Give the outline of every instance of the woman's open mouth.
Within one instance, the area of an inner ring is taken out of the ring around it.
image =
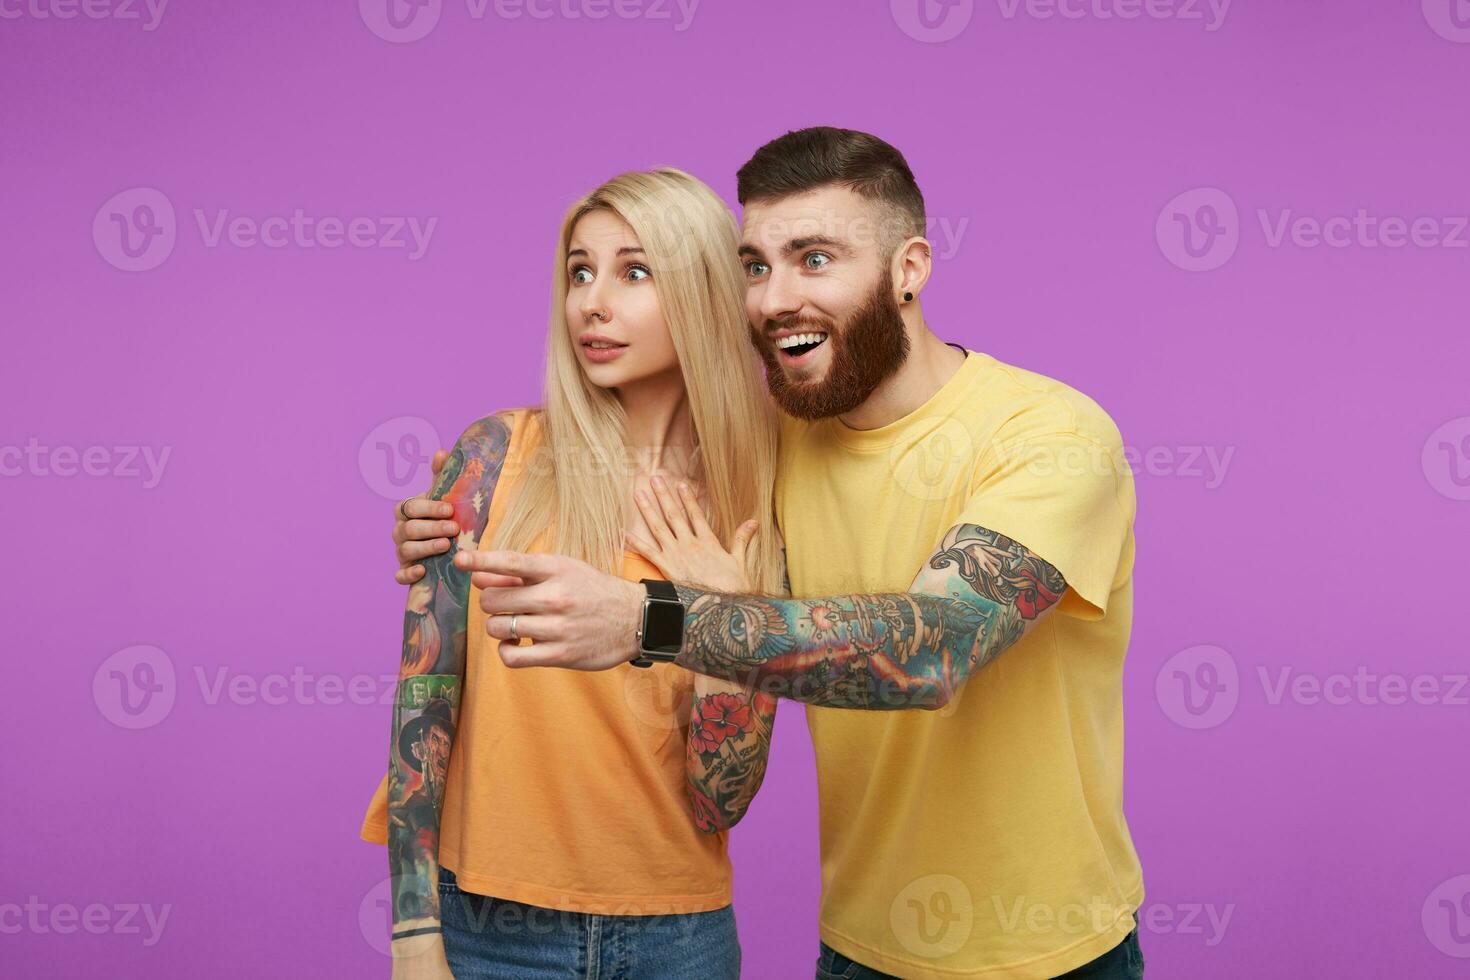
[[[628,345],[599,340],[595,341],[584,340],[581,344],[584,355],[591,361],[598,363],[606,363],[619,357]]]

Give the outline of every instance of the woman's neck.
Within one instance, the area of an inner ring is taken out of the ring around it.
[[[699,469],[694,429],[690,414],[687,393],[681,374],[676,370],[664,375],[618,389],[617,395],[625,413],[628,444],[638,473],[645,475],[657,474],[672,479],[696,479]]]

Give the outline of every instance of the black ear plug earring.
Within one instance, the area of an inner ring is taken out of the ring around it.
[[[911,302],[914,297],[912,292],[906,291],[903,296],[905,302]]]

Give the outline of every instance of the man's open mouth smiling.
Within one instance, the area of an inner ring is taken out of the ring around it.
[[[784,358],[794,361],[799,360],[825,343],[829,334],[825,331],[808,331],[778,337],[773,342]]]

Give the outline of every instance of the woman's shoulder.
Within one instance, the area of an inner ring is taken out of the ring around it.
[[[459,440],[461,444],[473,444],[487,441],[505,443],[512,441],[524,430],[539,429],[539,420],[542,410],[538,407],[533,406],[500,410],[479,418],[466,427]]]

